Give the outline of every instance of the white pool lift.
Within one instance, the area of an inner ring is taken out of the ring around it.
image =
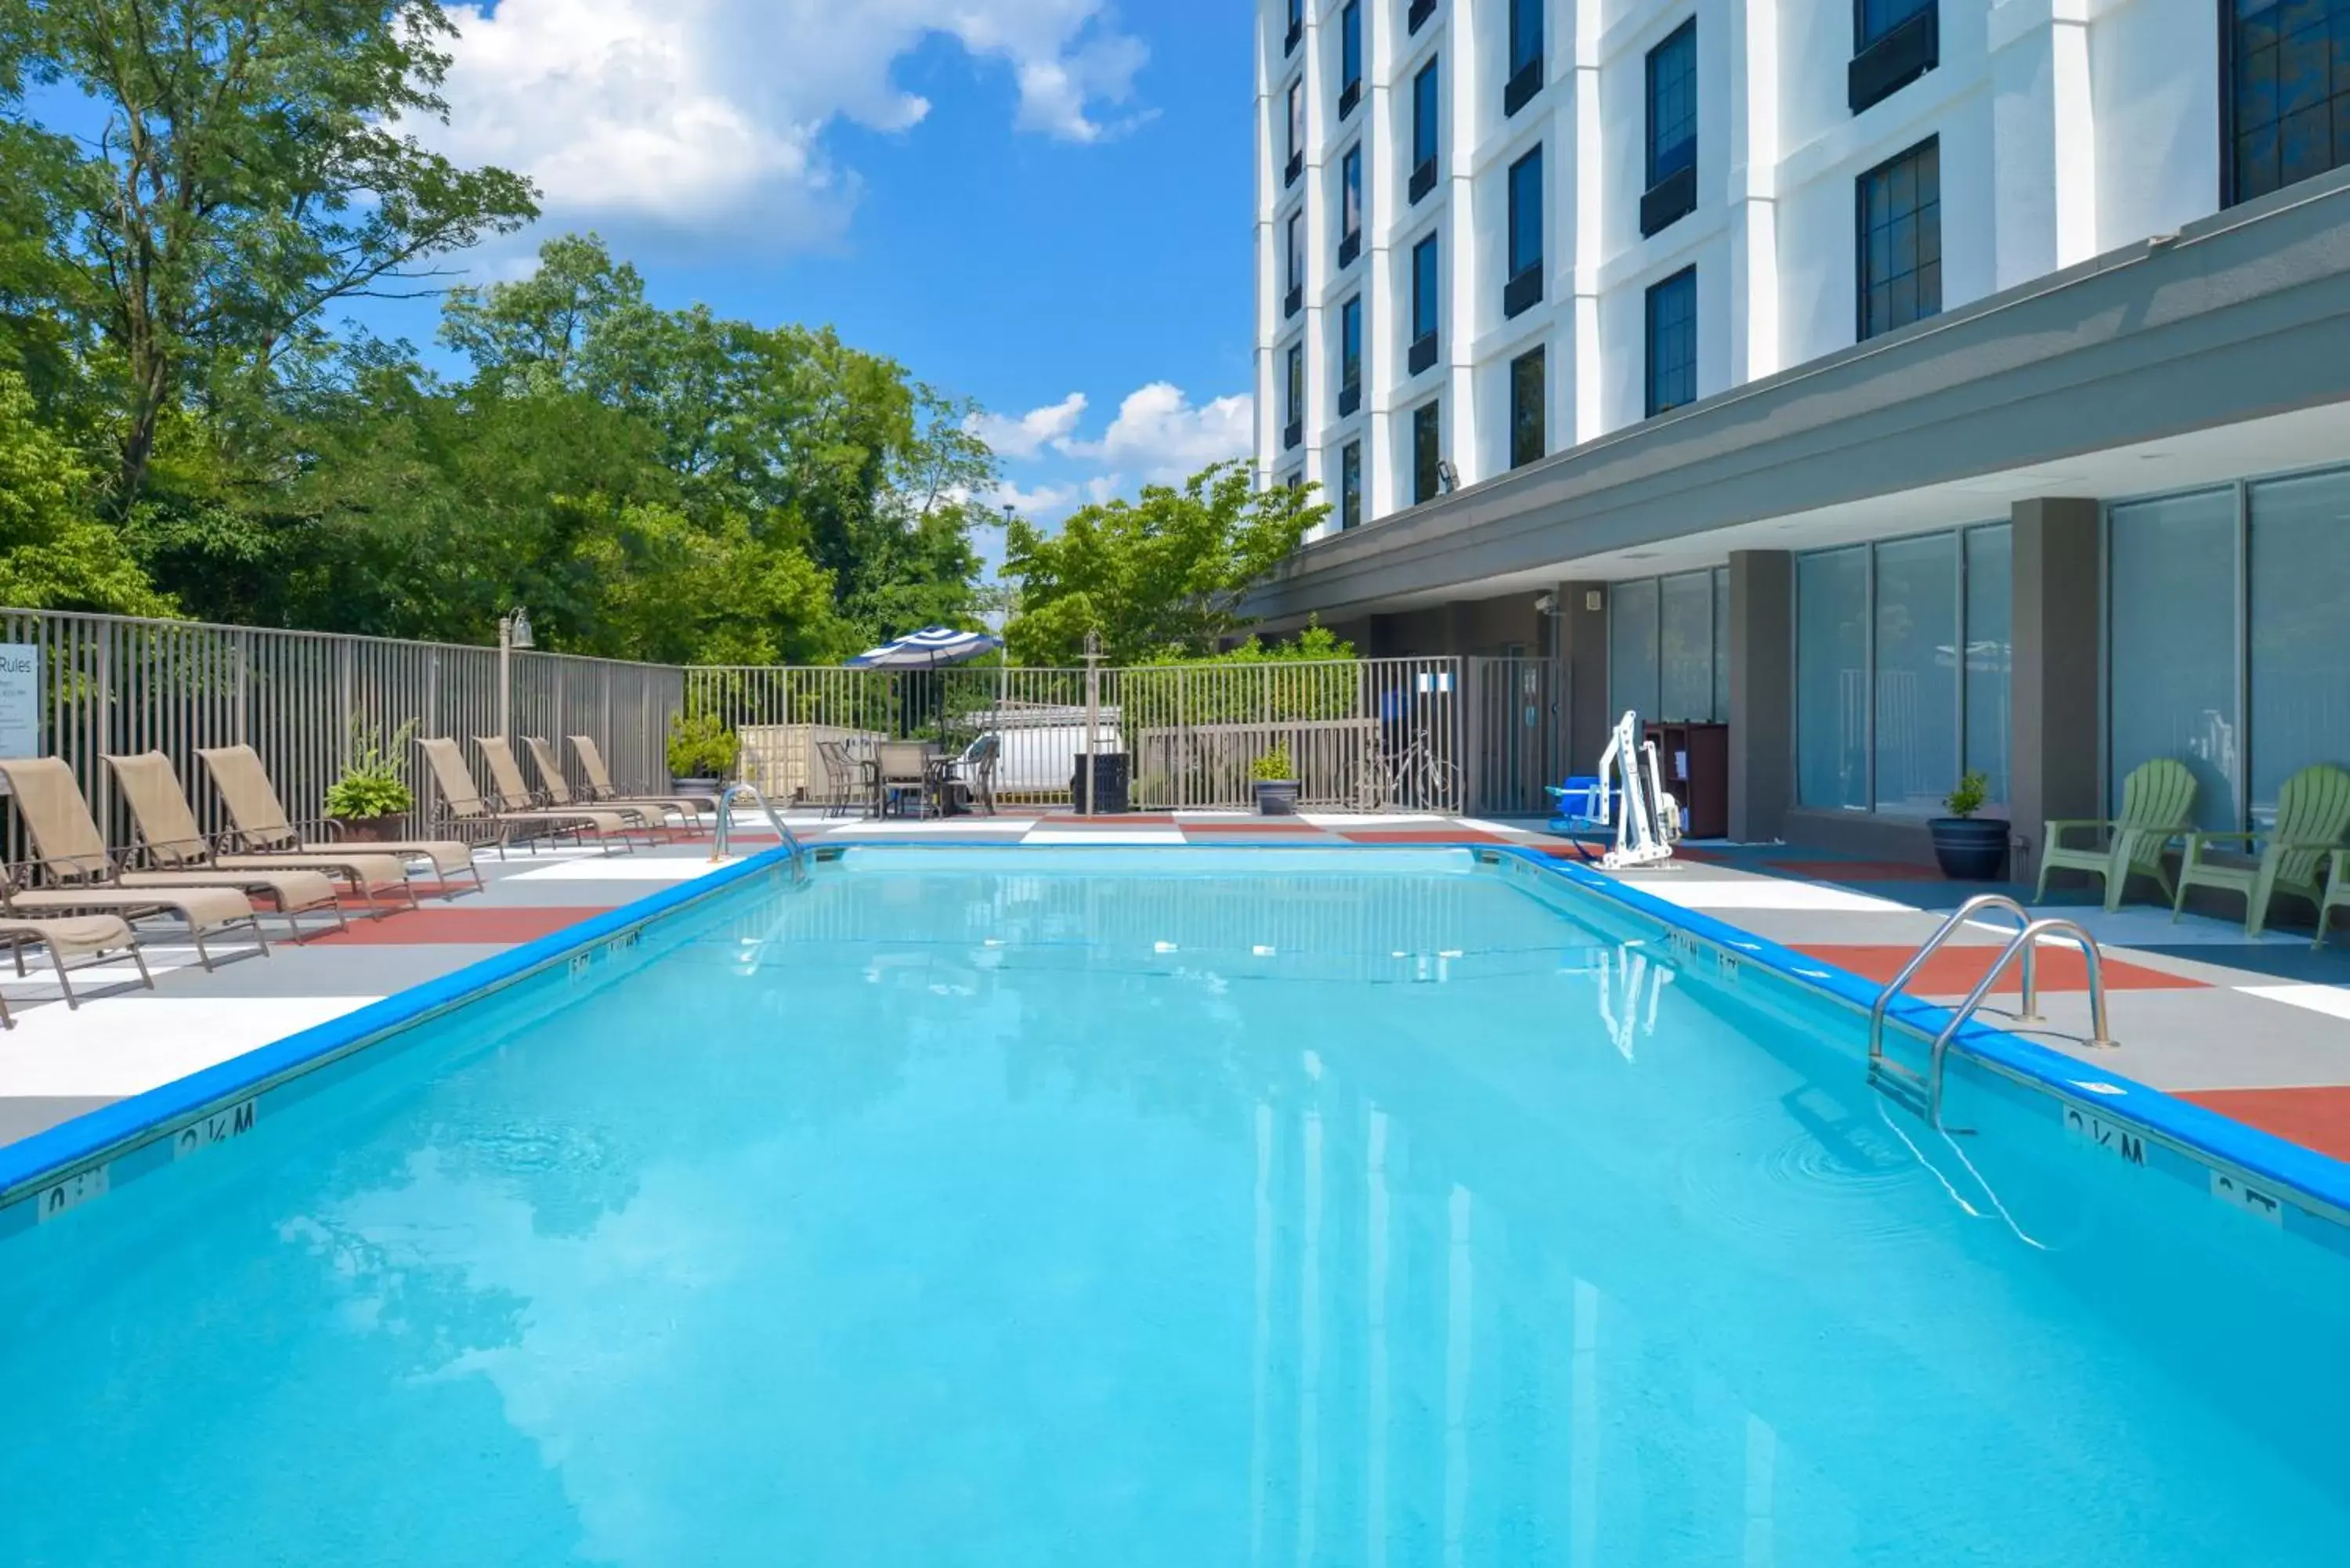
[[[1669,862],[1681,826],[1679,803],[1666,789],[1656,743],[1646,740],[1636,711],[1627,710],[1621,717],[1597,764],[1585,819],[1594,826],[1613,826],[1616,846],[1599,857],[1603,868],[1617,870]]]

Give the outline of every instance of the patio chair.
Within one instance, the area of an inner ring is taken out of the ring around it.
[[[2158,758],[2141,764],[2125,779],[2121,812],[2116,819],[2065,819],[2046,821],[2035,902],[2044,902],[2049,874],[2057,868],[2077,870],[2103,880],[2106,910],[2119,909],[2129,877],[2146,876],[2158,882],[2167,898],[2176,897],[2174,886],[2163,860],[2169,842],[2189,829],[2197,786],[2191,772],[2177,759]],[[2065,846],[2061,840],[2066,832],[2095,831],[2105,839],[2102,846]]]
[[[502,860],[517,830],[524,830],[524,841],[536,847],[536,836],[568,837],[584,847],[591,832],[602,838],[603,828],[580,811],[503,810],[493,806],[476,787],[455,741],[446,737],[420,737],[416,742],[423,753],[442,799],[442,817],[452,825],[490,833]]]
[[[845,740],[817,741],[815,747],[825,775],[826,817],[844,816],[871,803],[875,791],[872,759],[856,754]]]
[[[197,751],[234,826],[230,837],[234,847],[247,853],[335,854],[351,846],[330,838],[310,840],[291,822],[256,752],[247,744],[219,748],[201,748]],[[476,893],[486,889],[470,844],[457,839],[365,841],[363,853],[396,857],[405,861],[430,861],[442,896],[452,901],[464,890],[449,877],[460,870],[473,877]]]
[[[996,815],[993,782],[1001,750],[1001,735],[995,732],[987,732],[978,736],[949,764],[948,776],[951,782],[963,785],[970,799],[987,815]]]
[[[893,806],[902,815],[904,796],[910,792],[916,801],[916,816],[927,816],[930,804],[931,756],[928,748],[917,742],[884,742],[877,748],[876,763],[877,815],[889,816]]]
[[[596,741],[588,735],[576,734],[568,736],[587,780],[584,791],[588,805],[615,804],[653,804],[680,812],[691,824],[701,826],[706,817],[714,817],[715,803],[707,797],[658,794],[650,792],[625,792],[616,787]]]
[[[55,969],[57,985],[70,1011],[78,1008],[79,998],[71,982],[70,969],[68,959],[71,955],[96,960],[117,950],[129,953],[142,986],[153,990],[153,981],[130,924],[119,914],[96,914],[76,917],[43,919],[0,918],[0,940],[10,948],[18,977],[27,976],[24,949],[36,944],[47,948]],[[0,1027],[14,1028],[15,1020],[4,995],[0,997]]]
[[[0,777],[5,777],[36,853],[29,866],[48,878],[48,886],[12,889],[7,895],[9,912],[28,916],[57,913],[113,913],[133,921],[156,913],[173,913],[186,924],[204,967],[213,967],[203,937],[207,930],[247,926],[264,955],[268,950],[251,896],[256,892],[269,894],[300,940],[299,913],[328,906],[345,923],[331,881],[320,872],[299,870],[275,873],[143,871],[124,869],[99,830],[68,765],[55,758],[0,759]]]
[[[595,832],[606,843],[615,838],[633,850],[633,831],[640,826],[640,818],[623,810],[600,807],[555,806],[529,790],[504,736],[474,736],[474,742],[491,775],[491,787],[486,795],[487,805],[501,817],[522,821],[532,815],[567,817]]]
[[[2350,830],[2350,772],[2329,763],[2309,765],[2286,780],[2279,793],[2273,827],[2266,831],[2188,833],[2173,904],[2174,922],[2182,915],[2189,888],[2199,886],[2241,894],[2246,899],[2246,936],[2256,939],[2264,930],[2272,898],[2281,893],[2305,899],[2324,917],[2327,894],[2319,878],[2326,861]],[[2209,857],[2212,845],[2259,844],[2260,853]]]
[[[2324,947],[2333,911],[2335,908],[2350,909],[2350,847],[2332,851],[2323,898],[2320,902],[2317,929],[2312,945],[2313,950]]]
[[[418,907],[403,859],[393,855],[359,853],[216,853],[210,839],[203,833],[168,756],[159,751],[133,756],[103,756],[132,817],[137,848],[143,848],[147,863],[154,868],[192,871],[315,870],[335,877],[380,916],[390,911],[378,905],[376,894],[391,888],[405,896],[408,909]]]
[[[681,805],[656,799],[610,799],[596,803],[593,809],[609,809],[621,815],[635,826],[649,832],[666,829],[671,826],[663,812],[674,812],[681,820],[680,826],[688,832],[700,826],[700,816]],[[543,782],[541,795],[546,807],[553,810],[582,805],[575,799],[552,743],[537,737],[525,736],[524,742]]]

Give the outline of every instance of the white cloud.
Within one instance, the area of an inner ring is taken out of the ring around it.
[[[1247,393],[1221,397],[1195,408],[1182,389],[1164,381],[1151,383],[1128,395],[1100,442],[1068,444],[1071,454],[1090,457],[1139,472],[1147,483],[1176,483],[1210,463],[1246,456],[1253,443],[1253,399]]]
[[[1036,458],[1047,444],[1059,448],[1068,441],[1089,403],[1083,392],[1073,392],[1062,401],[1032,410],[1017,419],[988,413],[973,414],[968,427],[999,455],[1009,460],[1027,461]]]
[[[1112,24],[1106,0],[501,0],[451,7],[460,29],[445,88],[452,123],[418,128],[418,133],[463,162],[493,162],[527,173],[541,185],[548,211],[567,221],[650,223],[695,233],[726,230],[791,246],[824,242],[844,225],[858,182],[827,155],[825,129],[842,119],[881,131],[910,130],[929,114],[929,103],[893,83],[893,65],[934,34],[957,39],[974,58],[1008,66],[1020,91],[1019,127],[1066,140],[1089,142],[1115,131],[1147,51]]]

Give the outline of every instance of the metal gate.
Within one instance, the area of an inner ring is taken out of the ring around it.
[[[1468,692],[1465,710],[1470,812],[1492,817],[1548,815],[1552,803],[1544,786],[1559,783],[1568,774],[1566,681],[1564,660],[1530,657],[1498,657],[1464,659]]]

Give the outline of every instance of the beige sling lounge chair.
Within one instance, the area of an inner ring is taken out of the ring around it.
[[[582,811],[511,811],[494,808],[476,787],[455,741],[446,737],[418,738],[440,792],[443,815],[452,823],[477,826],[497,835],[494,841],[502,860],[517,827],[542,836],[569,837],[584,845],[590,832],[601,836],[607,831],[600,822]],[[616,815],[605,814],[613,832],[625,832],[625,824]]]
[[[504,736],[475,736],[474,740],[492,778],[487,798],[494,808],[503,813],[514,814],[530,811],[567,813],[591,825],[600,838],[615,836],[633,849],[634,833],[644,830],[640,815],[618,808],[557,805],[531,791]]]
[[[109,888],[136,893],[209,888],[270,897],[297,943],[307,940],[298,917],[316,910],[331,910],[338,929],[348,929],[348,920],[331,878],[321,872],[298,868],[274,871],[134,869],[126,867],[108,846],[68,765],[57,758],[0,759],[0,776],[5,776],[35,849],[35,862],[49,877],[54,891],[77,893],[85,888]]]
[[[197,751],[234,826],[235,847],[248,853],[338,856],[349,851],[432,863],[443,897],[452,901],[463,889],[449,878],[461,871],[473,878],[475,892],[486,888],[469,844],[457,839],[430,839],[342,844],[330,839],[308,840],[288,818],[256,751],[247,744],[203,749]]]
[[[604,799],[595,802],[588,809],[615,810],[647,830],[669,830],[672,825],[664,812],[674,812],[681,820],[674,826],[690,831],[700,826],[700,816],[681,803],[646,797]],[[554,748],[546,740],[526,735],[523,741],[543,782],[542,793],[549,808],[560,808],[583,805],[574,798]]]
[[[69,977],[68,957],[93,959],[116,950],[129,953],[142,985],[152,990],[153,981],[129,922],[115,913],[76,917],[43,919],[0,918],[0,941],[10,947],[19,978],[28,974],[23,955],[27,945],[46,946],[56,970],[57,981],[69,1010],[78,1008],[79,1000]],[[0,996],[0,1026],[13,1029],[15,1021],[4,996]]]
[[[698,826],[715,816],[715,803],[708,797],[627,793],[617,788],[593,736],[576,734],[568,736],[588,781],[585,790],[588,804],[654,805],[679,812],[689,822]]]
[[[418,907],[403,858],[385,854],[215,853],[198,824],[168,756],[158,751],[133,756],[104,756],[130,812],[148,865],[160,869],[235,872],[309,869],[333,876],[379,917],[391,911],[376,900],[377,892],[389,890],[404,898],[407,909]]]

